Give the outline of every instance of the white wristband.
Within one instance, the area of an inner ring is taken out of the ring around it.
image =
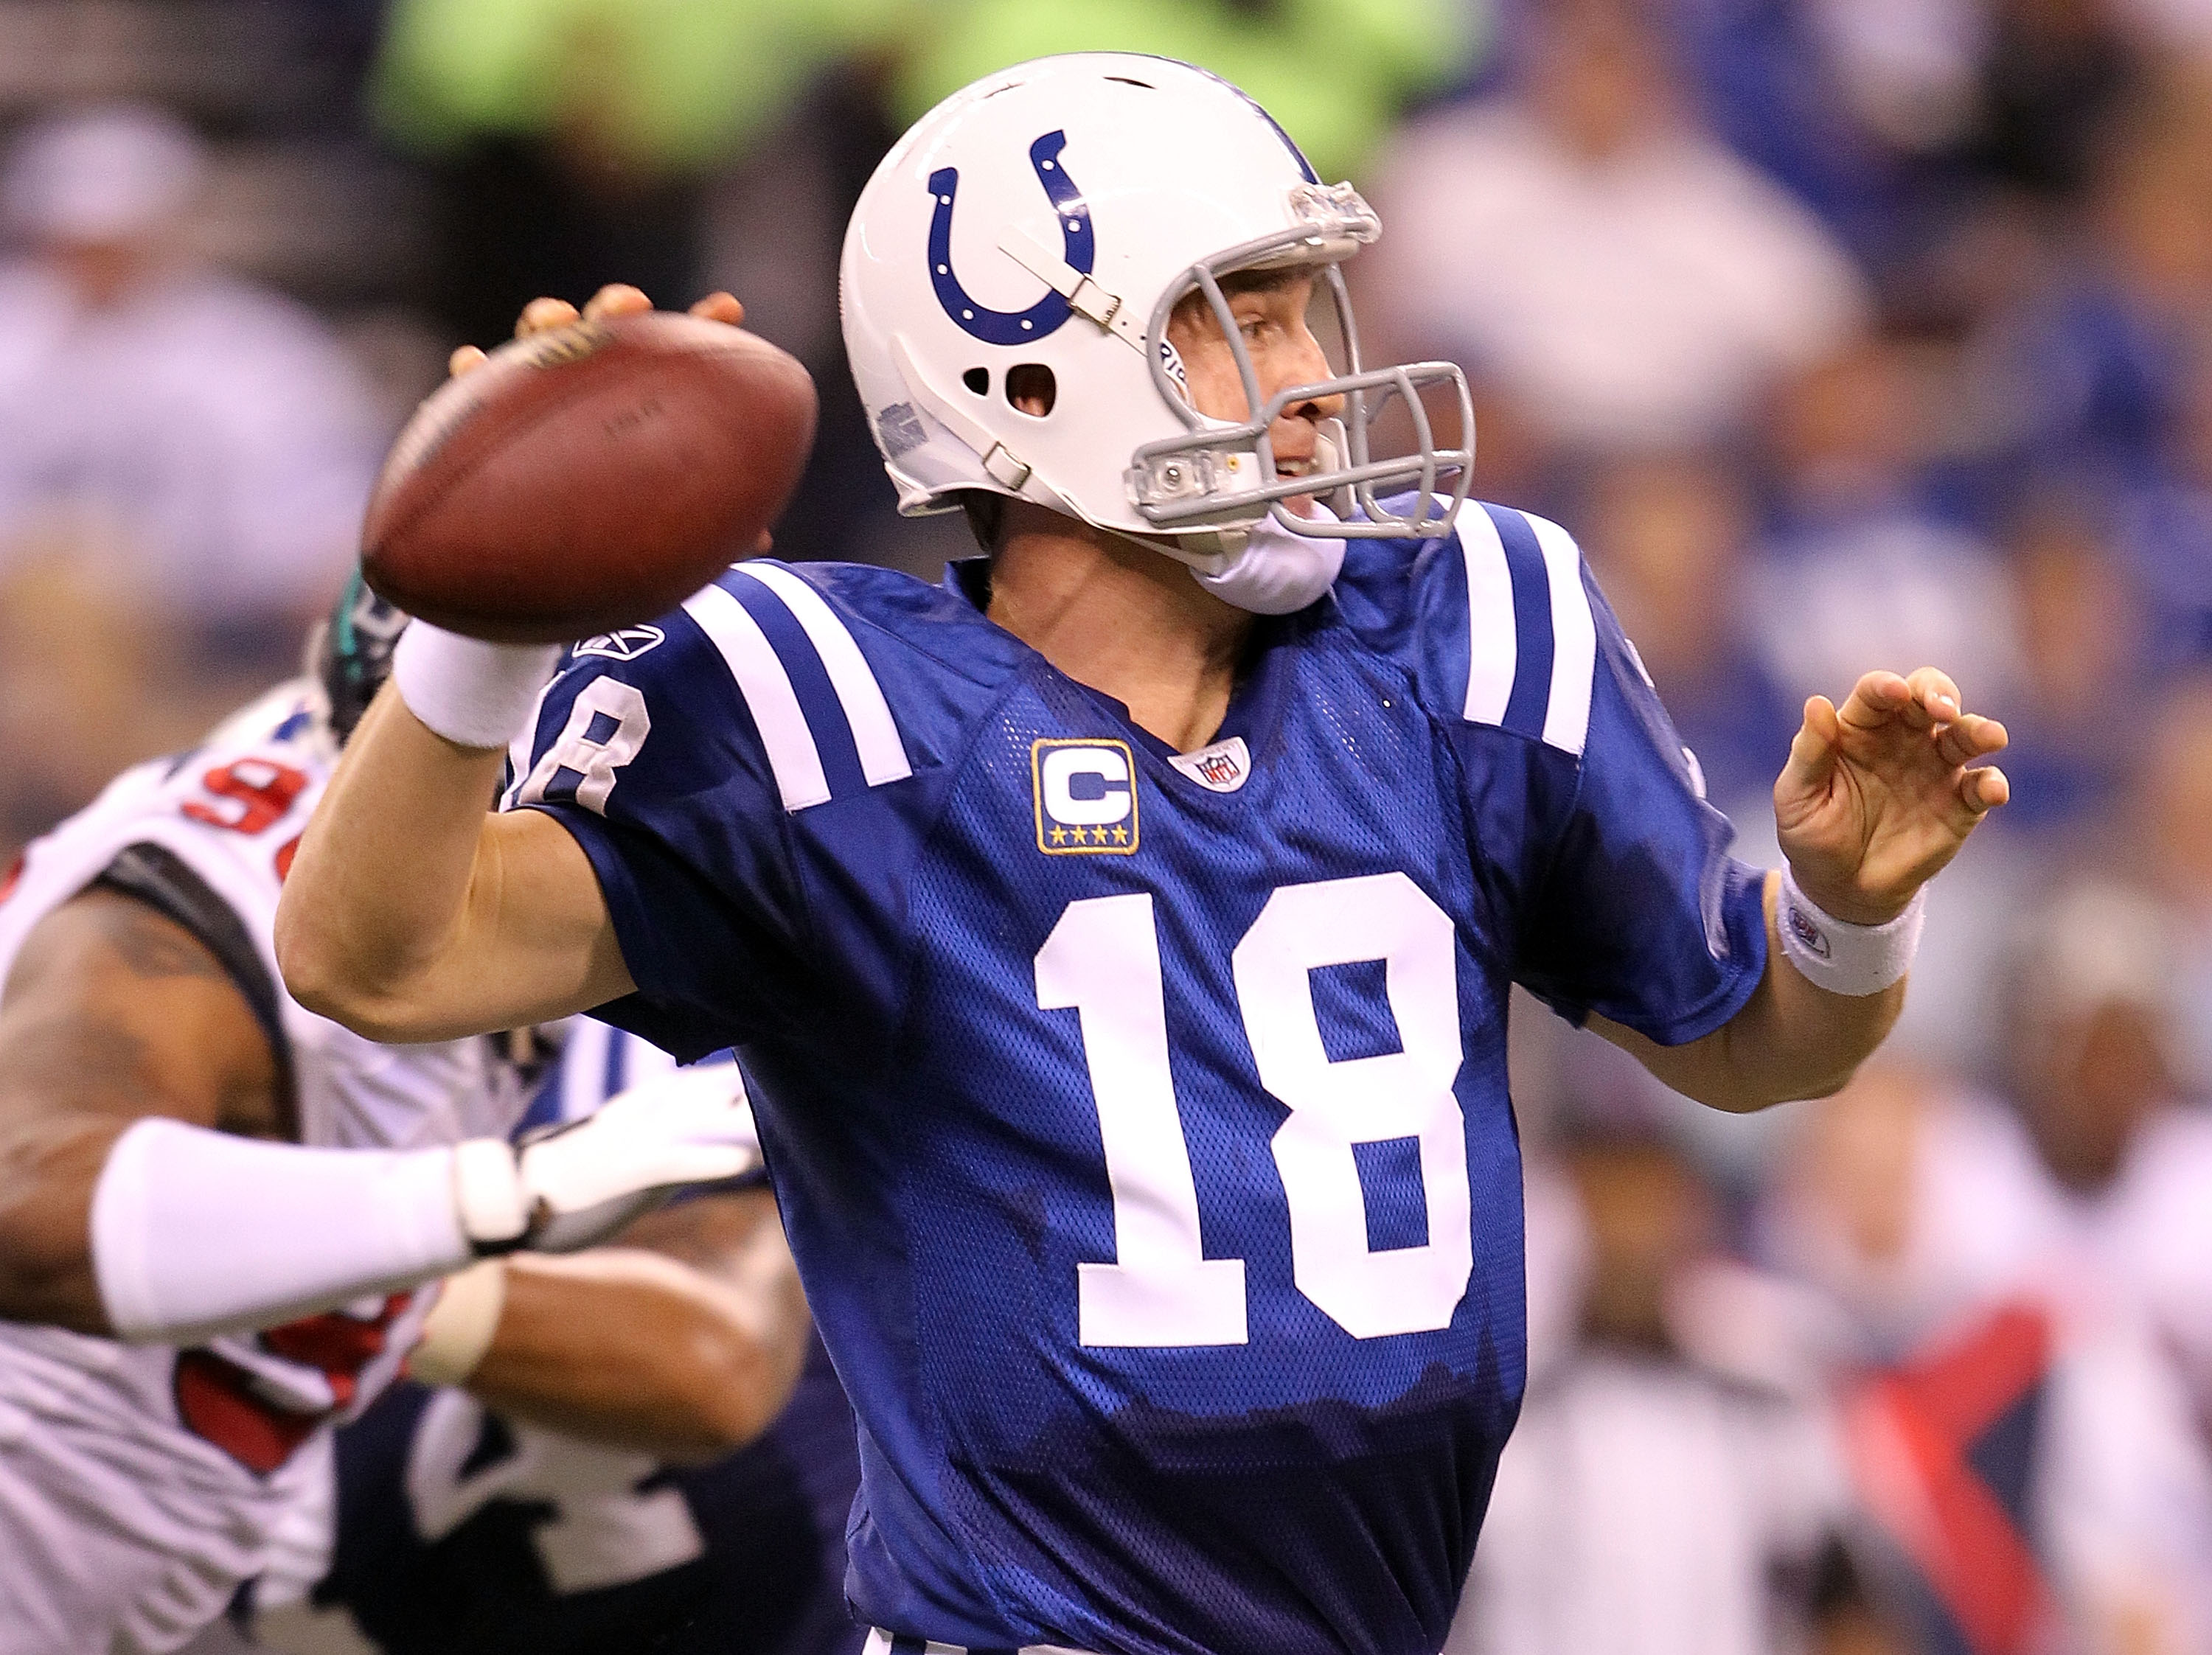
[[[1879,993],[1906,976],[1916,954],[1924,919],[1926,890],[1923,886],[1901,913],[1881,925],[1858,925],[1835,918],[1804,894],[1786,863],[1782,869],[1776,929],[1784,954],[1801,975],[1820,989],[1842,996],[1863,997]]]
[[[464,1385],[476,1370],[492,1344],[503,1310],[506,1288],[506,1262],[490,1258],[445,1278],[423,1326],[420,1340],[408,1356],[408,1370],[411,1377],[434,1386]]]
[[[485,749],[505,748],[524,727],[560,659],[561,645],[501,645],[466,638],[416,619],[405,627],[393,652],[392,676],[400,697],[416,718],[435,733],[462,746]]]

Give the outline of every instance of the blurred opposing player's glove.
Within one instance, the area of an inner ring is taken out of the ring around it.
[[[723,1180],[743,1174],[759,1164],[757,1140],[742,1080],[734,1064],[720,1064],[662,1075],[624,1091],[583,1120],[544,1130],[513,1146],[495,1139],[474,1139],[458,1147],[453,1160],[455,1199],[464,1229],[479,1254],[524,1249],[563,1253],[599,1243],[679,1186]]]

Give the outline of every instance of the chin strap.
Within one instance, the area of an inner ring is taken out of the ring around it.
[[[1103,532],[1131,545],[1166,556],[1201,575],[1221,575],[1233,562],[1249,541],[1250,530],[1240,529],[1220,530],[1177,537],[1148,537],[1104,528]]]

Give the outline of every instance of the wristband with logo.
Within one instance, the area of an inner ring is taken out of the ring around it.
[[[1841,996],[1864,997],[1880,992],[1905,977],[1916,953],[1924,919],[1926,888],[1917,892],[1903,912],[1882,924],[1869,926],[1843,921],[1826,912],[1802,892],[1786,863],[1782,870],[1776,927],[1784,953],[1798,972],[1817,987]]]

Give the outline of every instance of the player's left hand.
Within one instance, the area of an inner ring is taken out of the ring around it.
[[[1902,912],[1922,885],[1949,862],[1987,812],[2008,801],[2010,785],[1999,769],[1978,764],[2006,747],[2008,734],[1996,720],[1964,712],[1957,686],[1941,670],[1923,667],[1907,678],[1883,670],[1863,676],[1840,709],[1824,696],[1812,696],[1773,793],[1781,846],[1805,895],[1838,919],[1861,924],[1882,924]]]

